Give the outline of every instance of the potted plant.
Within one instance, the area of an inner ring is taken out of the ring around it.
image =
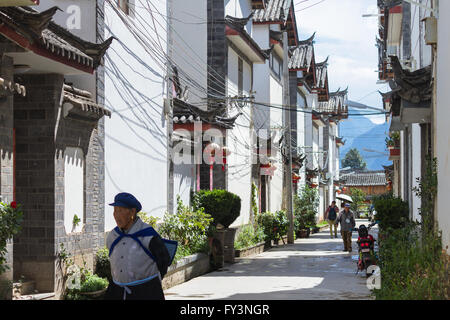
[[[305,185],[298,195],[294,195],[293,203],[294,205],[294,215],[296,223],[295,223],[297,235],[299,237],[309,237],[311,231],[309,226],[316,226],[316,217],[318,209],[319,202],[319,198],[317,190],[306,185]]]
[[[200,190],[192,195],[192,205],[194,210],[200,210],[200,208],[204,208],[204,212],[208,214],[213,218],[212,225],[215,229],[214,236],[222,245],[225,262],[234,262],[235,253],[234,252],[234,241],[236,229],[228,227],[236,220],[236,218],[240,215],[241,203],[240,197],[225,190],[216,189],[212,190]]]

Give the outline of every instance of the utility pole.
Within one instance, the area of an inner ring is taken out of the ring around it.
[[[288,244],[294,244],[294,223],[292,194],[293,190],[292,181],[292,161],[291,118],[290,102],[289,87],[289,74],[288,61],[289,57],[288,52],[288,41],[287,30],[285,29],[283,33],[283,50],[284,54],[283,61],[283,86],[284,84],[283,96],[284,114],[285,114],[284,118],[285,138],[285,155],[288,159],[287,163],[283,160],[285,183],[284,189],[286,192],[286,206],[289,223],[288,234]]]

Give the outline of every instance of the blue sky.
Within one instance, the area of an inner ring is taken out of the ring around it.
[[[349,86],[349,99],[377,108],[382,108],[381,96],[375,90],[387,91],[387,85],[376,84],[377,78],[378,49],[374,46],[378,27],[377,17],[363,18],[362,14],[377,13],[377,0],[326,0],[322,2],[318,0],[309,0],[305,2],[298,0],[294,0],[296,12],[296,16],[300,41],[309,37],[316,31],[315,46],[316,61],[320,62],[330,55],[328,72],[330,91],[336,91],[339,87],[343,89]],[[371,116],[370,121],[379,124],[384,122],[384,116]],[[357,121],[357,118],[351,118],[346,121]],[[317,3],[317,5],[305,8]]]

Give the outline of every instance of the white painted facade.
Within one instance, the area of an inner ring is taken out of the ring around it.
[[[167,207],[167,147],[166,120],[163,113],[163,95],[165,91],[165,83],[162,78],[166,73],[166,69],[152,59],[150,48],[144,49],[143,45],[137,41],[111,6],[117,3],[105,1],[105,39],[113,35],[123,43],[124,47],[117,40],[113,41],[105,57],[105,105],[113,114],[105,122],[105,232],[116,226],[113,216],[113,207],[108,205],[118,192],[131,192],[142,203],[143,211],[153,216],[162,217]],[[36,9],[42,11],[56,5],[63,10],[54,16],[54,21],[86,41],[97,42],[96,1],[50,0],[41,3]],[[156,50],[166,53],[166,5],[165,1],[154,2],[155,7],[150,7],[154,13],[152,19],[147,2],[143,0],[134,0],[134,10],[129,17],[122,13],[122,18],[130,23],[140,35],[146,35],[146,44],[151,43]],[[96,79],[95,75],[71,76],[65,79],[72,82],[75,87],[90,91],[95,97],[96,91]],[[72,211],[80,204],[78,188],[66,197],[67,214],[65,218],[66,232],[73,216]],[[78,180],[75,168],[68,168],[69,181]],[[130,53],[137,55],[142,61],[138,62]],[[156,36],[155,29],[159,31]],[[76,188],[77,183],[71,189]]]
[[[252,167],[250,164],[253,148],[250,128],[251,122],[249,105],[245,105],[242,110],[235,106],[231,106],[230,113],[234,114],[240,112],[244,113],[237,118],[234,129],[227,130],[227,142],[232,154],[227,158],[228,170],[227,185],[228,191],[238,195],[241,199],[241,214],[231,226],[237,226],[248,223],[250,215],[251,193],[251,171]],[[228,49],[228,66],[227,89],[229,95],[236,95],[238,91],[239,65],[239,59],[241,59],[243,76],[243,89],[242,94],[249,97],[252,86],[252,67],[244,60],[230,47]],[[232,109],[238,108],[238,111]]]
[[[163,110],[165,83],[162,78],[166,73],[165,66],[151,57],[151,48],[144,48],[130,32],[111,5],[105,4],[106,37],[113,35],[124,43],[129,52],[117,41],[113,41],[108,53],[110,59],[105,58],[105,88],[106,106],[113,111],[112,117],[105,124],[105,232],[116,226],[113,217],[113,207],[109,206],[118,192],[130,192],[141,202],[143,211],[153,216],[163,217],[167,206],[167,124]],[[160,14],[152,14],[146,9],[149,5],[143,0],[135,0],[135,17],[121,16],[130,24],[134,23],[135,29],[139,34],[148,36],[147,43],[152,43],[153,49],[160,53],[166,53],[166,33],[162,31],[166,24],[166,2],[154,2]],[[136,55],[154,71],[150,70],[131,56],[130,52]],[[123,78],[130,84],[127,90]]]
[[[438,163],[438,189],[436,209],[436,216],[439,228],[442,232],[442,237],[443,247],[447,249],[447,254],[450,254],[450,214],[448,208],[448,200],[450,193],[450,127],[447,120],[450,119],[450,108],[449,104],[450,98],[450,91],[448,87],[450,82],[450,61],[448,58],[450,55],[450,40],[448,36],[448,30],[450,30],[450,1],[439,1],[438,37],[438,41],[436,61],[434,68],[436,79],[436,103],[434,107],[434,117],[433,121],[435,124],[434,152]]]

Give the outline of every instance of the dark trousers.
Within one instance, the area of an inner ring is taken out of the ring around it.
[[[347,251],[351,251],[352,249],[352,232],[350,231],[341,231],[342,238],[344,243],[344,250]]]
[[[127,287],[131,290],[131,293],[126,293],[125,300],[165,300],[161,282],[158,277],[140,285]],[[124,293],[125,289],[119,286],[112,282],[110,283],[104,297],[104,300],[124,300]]]

